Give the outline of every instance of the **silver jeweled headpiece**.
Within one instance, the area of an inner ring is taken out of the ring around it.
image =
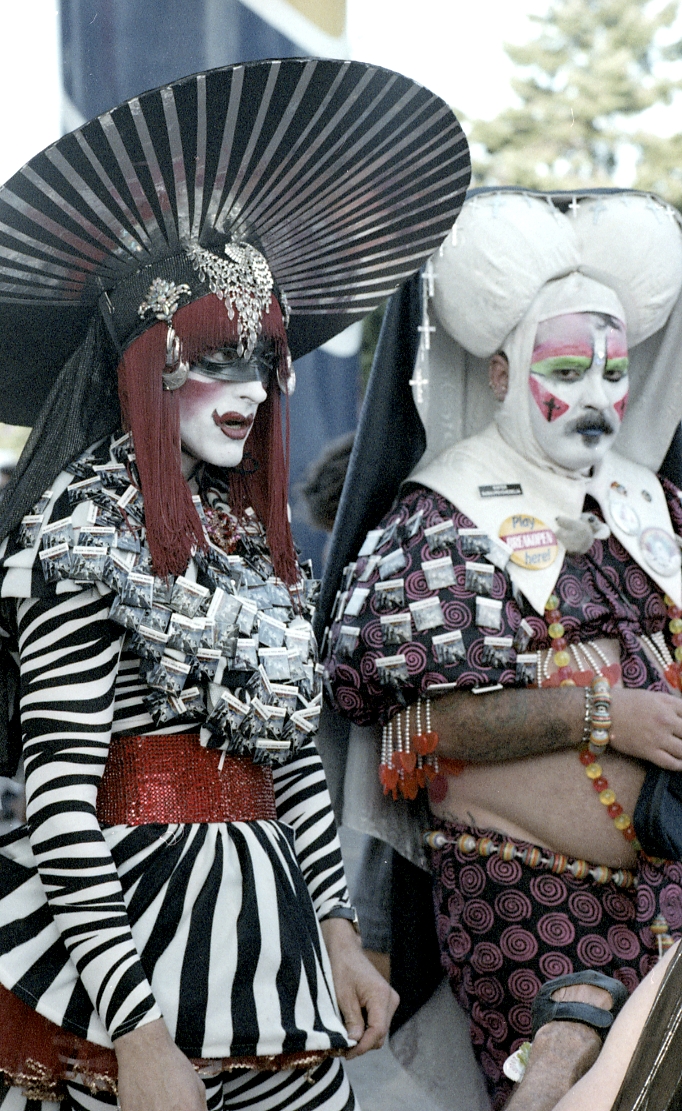
[[[229,318],[233,319],[236,310],[239,320],[238,355],[250,358],[261,331],[261,317],[269,309],[274,283],[271,271],[263,255],[248,243],[227,243],[224,249],[228,258],[224,259],[195,243],[184,244],[184,250],[201,281],[208,281],[209,290],[224,301]],[[183,386],[189,373],[189,365],[182,360],[180,342],[171,323],[183,296],[191,296],[191,288],[185,283],[177,284],[171,280],[156,277],[150,286],[145,299],[138,307],[138,315],[143,318],[150,313],[168,324],[166,351],[166,369],[163,373],[164,389],[174,390]]]
[[[237,310],[240,326],[237,354],[249,358],[252,353],[261,331],[261,319],[264,312],[268,311],[275,281],[268,265],[262,254],[249,243],[226,243],[224,250],[227,257],[223,259],[194,243],[185,246],[186,253],[202,280],[208,281],[210,291],[224,301],[230,320]]]

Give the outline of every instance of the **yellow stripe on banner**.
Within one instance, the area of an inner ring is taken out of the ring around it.
[[[294,8],[327,34],[334,37],[339,37],[344,34],[346,18],[346,0],[285,0],[289,5]]]

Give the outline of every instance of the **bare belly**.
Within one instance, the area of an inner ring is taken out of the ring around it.
[[[575,750],[566,751],[501,763],[468,765],[460,777],[448,777],[448,794],[440,805],[431,804],[433,813],[440,817],[485,829],[493,829],[567,855],[614,867],[633,867],[637,856],[610,819],[586,775]],[[645,775],[645,766],[612,750],[600,761],[606,776],[625,812],[632,816]]]
[[[448,778],[448,792],[441,804],[431,804],[432,812],[438,817],[485,829],[493,829],[512,837],[523,839],[550,850],[611,867],[634,867],[636,854],[613,824],[579,761],[577,750],[569,750],[498,763],[468,765],[460,776]],[[646,764],[609,749],[600,760],[606,777],[624,811],[631,817],[646,774]],[[620,658],[618,642],[611,640],[596,641],[612,663]]]

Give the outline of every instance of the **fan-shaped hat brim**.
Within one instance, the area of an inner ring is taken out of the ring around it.
[[[247,240],[262,251],[291,309],[289,337],[292,356],[300,357],[373,309],[440,244],[459,212],[469,180],[469,149],[455,116],[440,98],[401,75],[365,63],[308,59],[287,59],[232,66],[195,75],[141,95],[87,123],[38,154],[0,189],[0,327],[4,336],[0,370],[0,421],[31,424],[62,364],[80,342],[101,296],[142,266],[177,254],[191,240],[220,253],[226,239]]]

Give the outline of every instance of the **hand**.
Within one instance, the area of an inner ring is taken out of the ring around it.
[[[190,1061],[174,1043],[163,1020],[159,1018],[117,1039],[114,1044],[119,1069],[118,1096],[121,1111],[206,1111],[207,1105],[204,1085],[197,1075]]]
[[[622,688],[614,688],[611,693],[611,713],[613,725],[611,744],[614,749],[624,754],[648,761],[666,770],[682,771],[682,699],[665,693]]]
[[[322,921],[322,931],[330,959],[338,1004],[349,1036],[359,1044],[346,1053],[348,1060],[361,1055],[371,1049],[381,1048],[387,1035],[392,1017],[399,1003],[399,998],[397,994],[363,954],[360,939],[349,921],[336,918]]]

